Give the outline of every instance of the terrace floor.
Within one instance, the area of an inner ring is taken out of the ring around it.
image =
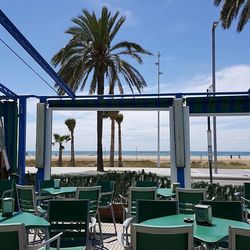
[[[114,227],[113,223],[102,223],[102,230],[104,245],[103,249],[102,247],[99,238],[98,229],[98,225],[97,228],[97,233],[96,240],[93,240],[92,243],[93,249],[100,249],[117,250],[121,250],[124,248],[118,243],[117,238],[114,232]],[[121,232],[122,230],[122,224],[116,223],[117,231],[117,232]]]

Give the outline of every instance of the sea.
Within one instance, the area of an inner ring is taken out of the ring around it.
[[[142,151],[136,150],[134,151],[124,151],[122,152],[123,156],[135,156],[133,157],[140,156],[156,156],[158,155],[157,151]],[[235,156],[239,157],[243,156],[250,156],[250,151],[218,151],[217,154],[218,158],[220,156]],[[96,151],[75,151],[75,156],[96,156]],[[207,151],[191,151],[191,156],[195,156],[204,157],[208,156],[208,155]],[[168,156],[170,155],[170,151],[161,151],[160,154],[162,156]],[[26,155],[35,156],[35,151],[28,151],[27,150]],[[63,151],[63,155],[66,156],[70,156],[70,151]],[[58,156],[58,151],[52,151],[52,156]],[[103,155],[109,155],[109,151],[103,151]],[[117,156],[119,152],[115,151],[115,155]]]

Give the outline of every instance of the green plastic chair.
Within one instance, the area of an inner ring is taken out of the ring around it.
[[[2,205],[2,199],[8,197],[12,197],[13,193],[14,181],[12,180],[0,180],[0,211],[2,206],[1,203]]]
[[[48,219],[50,223],[49,232],[51,237],[62,231],[62,234],[60,240],[60,245],[61,245],[60,249],[68,248],[69,249],[85,249],[89,244],[88,236],[89,228],[89,212],[90,204],[89,200],[73,200],[67,199],[69,200],[51,200],[49,204],[49,210]]]
[[[38,181],[39,195],[40,205],[43,209],[47,210],[48,208],[48,203],[50,199],[53,199],[53,196],[48,194],[47,192],[42,191],[42,189],[47,188],[53,188],[54,186],[54,180],[52,179],[48,180],[40,180]]]
[[[198,204],[202,200],[206,200],[206,190],[204,189],[196,189],[180,188],[176,188],[176,200],[178,201],[179,207],[179,213],[190,214],[194,213],[194,206]]]
[[[229,249],[232,250],[245,250],[249,249],[250,243],[250,230],[244,229],[239,228],[229,227]],[[219,248],[220,250],[224,250],[228,248]]]
[[[37,197],[36,196],[35,187],[31,185],[20,185],[16,184],[17,196],[19,210],[23,212],[27,212],[40,216],[45,217],[47,212],[46,210],[37,205],[38,201]]]
[[[156,200],[157,196],[157,187],[131,187],[129,188],[128,207],[124,209],[126,209],[127,218],[124,221],[122,227],[122,232],[119,232],[117,237],[118,241],[124,248],[128,248],[130,246],[129,237],[129,228],[133,221],[137,219],[137,201],[140,200]]]
[[[137,209],[136,206],[136,201],[140,199],[147,200],[156,200],[157,196],[157,188],[155,187],[131,187],[129,188],[128,209],[128,217],[131,217],[136,218]]]
[[[215,217],[226,219],[228,219],[238,221],[243,221],[244,216],[243,215],[242,203],[238,201],[201,201],[201,204],[207,205],[211,205],[212,209],[212,216]]]
[[[115,232],[116,235],[117,233],[115,218],[113,206],[113,198],[115,181],[99,180],[98,180],[96,185],[99,186],[101,186],[101,194],[99,202],[99,209],[110,209],[114,226]]]
[[[143,226],[135,223],[132,227],[132,250],[150,250],[154,249],[161,250],[193,250],[193,229],[192,224],[184,227],[161,227]]]
[[[40,244],[32,245],[27,245],[25,241],[26,237],[26,232],[24,224],[1,224],[0,227],[0,248],[4,250],[4,249],[9,250],[16,250],[39,249],[43,247],[44,246],[49,246],[51,242],[56,240],[57,249],[60,249],[60,236],[63,234],[61,233],[50,239]]]
[[[166,216],[173,215],[177,214],[178,208],[178,206],[177,201],[173,201],[155,200],[138,200],[136,201],[137,213],[137,223],[140,223],[146,220],[152,219],[154,218]]]
[[[158,182],[156,181],[136,181],[135,186],[136,187],[158,187]]]
[[[102,245],[103,245],[103,241],[101,224],[99,210],[98,211],[99,205],[99,201],[101,190],[101,186],[93,186],[91,187],[77,187],[76,193],[75,198],[76,196],[76,199],[86,199],[90,201],[90,211],[89,209],[90,218],[91,224],[92,222],[91,228],[95,228],[96,220],[97,217],[98,222]]]

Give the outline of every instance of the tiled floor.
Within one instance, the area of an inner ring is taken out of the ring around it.
[[[94,250],[98,249],[111,250],[121,250],[124,248],[118,243],[117,238],[117,237],[115,234],[114,227],[113,223],[102,223],[102,230],[104,246],[103,247],[100,241],[100,237],[98,225],[96,228],[97,231],[95,239],[91,240],[92,248]],[[116,223],[117,231],[117,232],[121,232],[122,230],[122,224],[120,224]],[[29,241],[32,242],[33,240],[34,235],[34,231],[32,229],[32,234],[29,235]],[[39,232],[43,238],[44,236],[44,235],[40,230]],[[41,237],[40,239],[37,235],[36,240],[41,240]]]
[[[94,249],[100,249],[117,250],[121,250],[124,248],[117,242],[117,238],[114,232],[114,225],[111,223],[102,223],[102,229],[104,245],[103,249],[102,247],[99,240],[99,234],[97,234],[96,239],[97,240],[92,241],[93,250]],[[122,231],[122,225],[117,223],[116,225],[117,227],[117,231],[120,232]],[[98,230],[98,227],[97,228]]]

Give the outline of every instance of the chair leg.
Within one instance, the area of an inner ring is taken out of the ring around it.
[[[115,230],[115,233],[117,236],[117,232],[115,218],[114,213],[113,206],[112,204],[110,207],[111,208],[111,212],[114,226]]]
[[[98,210],[97,212],[97,216],[99,228],[100,234],[100,238],[102,246],[103,247],[104,246],[103,243],[103,238],[101,224],[100,215]]]

